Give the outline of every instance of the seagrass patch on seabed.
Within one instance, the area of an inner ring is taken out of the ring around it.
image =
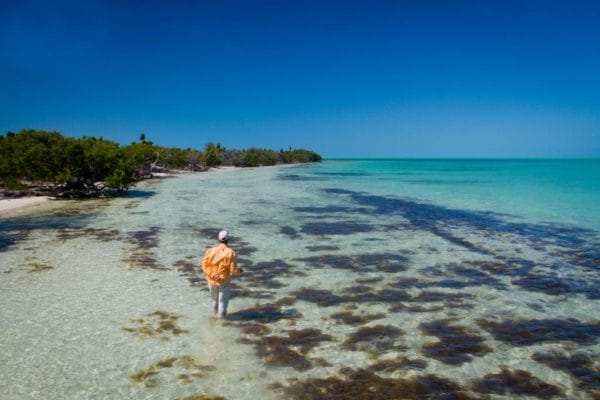
[[[583,322],[573,318],[565,319],[514,319],[497,321],[480,318],[476,320],[477,324],[482,328],[490,333],[497,340],[516,346],[527,346],[540,343],[551,342],[568,341],[579,344],[592,344],[596,342],[600,336],[600,321],[588,322]]]
[[[423,322],[418,326],[423,334],[437,337],[439,341],[427,343],[423,346],[422,352],[427,356],[438,360],[446,364],[453,365],[459,365],[472,360],[473,356],[480,356],[493,351],[490,347],[486,345],[483,337],[479,335],[473,330],[461,325],[457,325],[455,319],[446,318],[427,322]]]
[[[205,279],[200,275],[201,271],[201,268],[199,264],[198,257],[199,256],[191,255],[183,258],[177,261],[173,264],[176,268],[180,275],[186,278],[192,287],[203,287],[205,284]]]
[[[29,267],[28,272],[31,273],[35,273],[45,271],[52,269],[53,269],[53,267],[49,265],[44,263],[40,263],[36,262],[36,263],[29,264]]]
[[[574,380],[577,388],[592,395],[592,398],[600,398],[600,353],[588,353],[581,351],[577,351],[571,354],[554,349],[547,352],[537,352],[533,354],[532,359],[549,367],[569,374]]]
[[[450,399],[473,400],[481,398],[467,393],[466,388],[462,388],[459,384],[448,379],[431,374],[425,375],[416,375],[406,378],[394,378],[382,377],[367,369],[356,369],[348,367],[339,369],[339,375],[334,375],[323,378],[289,379],[287,386],[280,383],[274,383],[269,387],[282,393],[286,399],[295,400],[318,399],[353,399],[363,393],[370,400],[385,400],[396,399],[411,400],[434,399]]]
[[[116,229],[100,228],[93,227],[77,228],[65,228],[57,229],[57,239],[64,241],[66,240],[83,237],[90,238],[98,241],[105,242],[116,241],[121,240],[120,231]]]
[[[170,374],[174,375],[180,385],[186,385],[191,383],[198,379],[203,378],[217,369],[213,365],[203,364],[199,358],[189,355],[185,355],[178,357],[173,357],[161,360],[131,375],[130,378],[135,382],[142,383],[147,387],[156,387],[159,383],[159,374],[165,375],[164,370],[171,369],[174,371]]]
[[[159,244],[159,239],[158,234],[162,229],[159,227],[151,227],[147,229],[135,231],[129,233],[128,241],[135,246],[131,249],[126,251],[123,256],[123,261],[127,264],[130,269],[143,269],[168,270],[168,268],[158,262],[155,251]]]
[[[133,333],[141,339],[156,337],[166,341],[171,339],[171,337],[190,332],[186,329],[181,328],[177,325],[177,321],[182,317],[176,314],[160,310],[145,315],[144,317],[130,320],[131,326],[127,326],[123,327],[123,330]]]
[[[332,340],[332,336],[322,333],[318,328],[305,328],[298,330],[285,330],[286,336],[270,336],[260,335],[255,338],[240,338],[237,342],[253,345],[256,355],[264,359],[267,364],[282,367],[290,367],[298,371],[303,371],[312,368],[314,362],[321,364],[321,360],[312,360],[308,355],[309,351],[323,342],[327,342]]]
[[[509,395],[523,395],[536,397],[540,399],[549,399],[559,396],[563,397],[563,392],[557,387],[547,383],[532,375],[530,372],[518,369],[512,370],[505,366],[501,366],[500,372],[487,374],[482,378],[474,381],[473,387],[476,392],[488,394]]]

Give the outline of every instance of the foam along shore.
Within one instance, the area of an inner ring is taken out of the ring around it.
[[[46,203],[53,199],[52,197],[44,196],[34,196],[32,197],[12,198],[8,199],[4,199],[0,200],[0,215],[5,215],[21,209],[33,207]]]

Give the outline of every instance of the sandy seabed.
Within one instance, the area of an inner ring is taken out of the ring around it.
[[[600,340],[598,257],[600,225],[596,225],[594,193],[581,190],[576,208],[571,197],[557,208],[543,199],[556,199],[564,181],[511,204],[523,192],[509,172],[524,174],[520,163],[459,161],[411,162],[348,161],[298,167],[244,169],[145,181],[121,198],[50,202],[0,218],[0,387],[1,399],[232,399],[295,400],[362,397],[377,400],[394,398],[533,399],[597,399]],[[205,249],[215,244],[218,231],[227,228],[244,273],[234,280],[228,320],[215,322],[200,265]],[[545,165],[527,163],[534,184]],[[550,172],[569,170],[561,163]]]

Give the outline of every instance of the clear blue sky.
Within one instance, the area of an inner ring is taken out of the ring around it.
[[[600,156],[600,1],[336,1],[92,1],[48,1],[0,0],[0,132],[30,128],[57,130],[69,136],[96,135],[129,144],[142,133],[159,145],[202,148],[210,140],[228,147],[311,148],[328,157],[421,157]]]

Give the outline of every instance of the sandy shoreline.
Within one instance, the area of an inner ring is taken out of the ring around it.
[[[31,197],[26,197],[6,199],[0,199],[0,216],[4,216],[13,212],[21,209],[34,207],[48,202],[53,199],[52,197],[44,196],[35,196]]]
[[[28,196],[26,197],[0,199],[0,216],[7,216],[17,211],[42,205],[48,203],[55,198],[48,196]],[[166,173],[153,173],[153,177],[156,179],[176,177],[186,174],[190,174],[208,172],[223,172],[235,170],[243,168],[232,166],[221,166],[217,167],[212,167],[205,171],[174,170]],[[295,166],[299,164],[279,164],[271,166],[250,167],[245,169]]]

